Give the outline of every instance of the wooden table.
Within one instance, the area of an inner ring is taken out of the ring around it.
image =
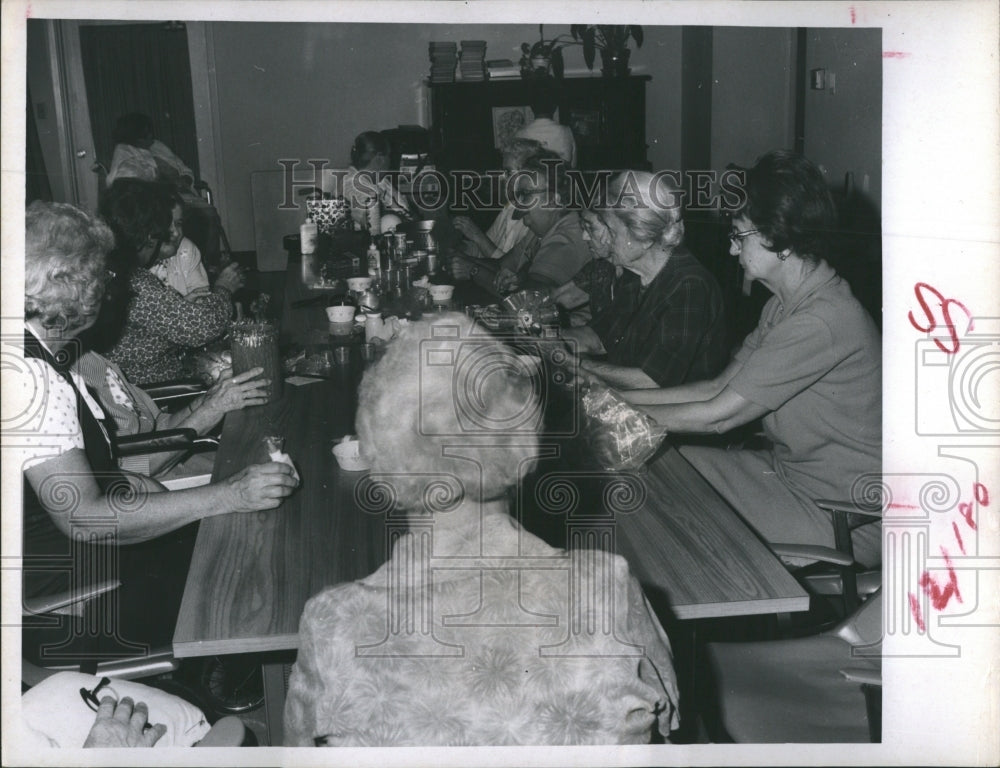
[[[213,480],[225,478],[248,464],[265,460],[261,437],[273,433],[285,435],[287,452],[297,461],[303,486],[274,511],[213,517],[202,521],[174,637],[174,653],[179,657],[296,649],[298,620],[307,599],[327,586],[362,577],[374,571],[387,557],[385,519],[360,510],[353,494],[361,474],[340,471],[329,450],[334,439],[352,430],[354,403],[352,382],[334,378],[298,387],[287,384],[280,402],[227,415]],[[640,504],[597,524],[607,526],[618,551],[625,556],[654,603],[664,602],[679,620],[807,610],[808,596],[777,560],[698,473],[671,447],[633,479],[641,485]],[[309,294],[294,263],[288,275],[284,315],[295,336],[313,339],[323,336],[326,321],[321,304],[296,310],[290,304]],[[264,665],[271,743],[279,743],[284,681],[280,665]]]

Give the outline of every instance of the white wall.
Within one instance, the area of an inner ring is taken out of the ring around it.
[[[866,196],[876,209],[881,210],[882,59],[881,54],[881,29],[809,29],[806,51],[807,70],[822,68],[835,75],[835,91],[806,89],[805,155],[820,165],[832,187],[841,188],[847,172],[853,173],[856,189],[864,193],[865,176],[868,177]]]
[[[794,144],[794,43],[795,29],[716,27],[713,34],[713,70],[711,136],[711,162],[714,169],[720,170],[730,163],[746,166],[751,165],[759,155],[774,149],[792,149]]]

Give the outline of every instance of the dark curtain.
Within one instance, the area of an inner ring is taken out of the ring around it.
[[[167,146],[198,175],[197,142],[186,29],[182,23],[162,23],[117,25],[84,25],[80,27],[81,50],[93,138],[98,159],[107,167],[110,163],[114,147],[112,135],[117,117],[130,112],[143,112],[152,119],[155,137]]]
[[[50,184],[46,170],[38,131],[33,109],[33,105],[29,86],[27,94],[26,151],[26,203],[36,200],[52,201],[52,196]]]

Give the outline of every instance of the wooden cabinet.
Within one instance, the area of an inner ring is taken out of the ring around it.
[[[573,128],[577,146],[577,166],[585,170],[612,169],[649,169],[645,136],[645,88],[650,75],[621,78],[590,77],[566,78],[562,82],[558,121]],[[529,104],[529,81],[509,79],[482,82],[431,84],[433,151],[437,167],[444,170],[464,169],[480,172],[501,167],[501,152],[496,146],[494,123],[502,108],[525,107]]]

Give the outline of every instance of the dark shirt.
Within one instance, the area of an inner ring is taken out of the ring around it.
[[[637,275],[626,270],[615,283],[612,304],[591,322],[591,326],[601,339],[607,352],[607,362],[626,367],[639,367],[662,387],[707,379],[717,375],[726,364],[728,356],[725,344],[725,322],[720,288],[714,278],[684,247],[674,250],[668,262],[647,287],[643,288]]]

